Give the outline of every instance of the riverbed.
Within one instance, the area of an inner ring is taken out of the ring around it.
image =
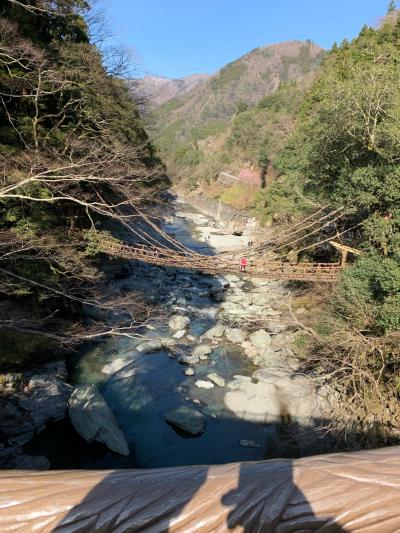
[[[276,397],[265,395],[265,402],[272,407],[263,407],[259,397],[253,415],[242,409],[240,397],[253,399],[260,391],[260,371],[270,364],[263,391],[269,390],[271,378],[284,379],[296,372],[298,365],[293,353],[285,345],[287,325],[282,322],[282,303],[289,291],[282,284],[233,276],[218,279],[191,272],[151,266],[134,262],[128,278],[112,280],[110,289],[125,295],[141,291],[148,301],[159,306],[163,313],[155,317],[140,330],[138,338],[112,337],[95,344],[89,343],[68,359],[71,384],[95,384],[112,410],[129,446],[130,453],[126,458],[97,443],[87,444],[76,432],[68,419],[50,425],[25,447],[25,453],[46,455],[52,468],[143,468],[197,464],[216,464],[300,455],[300,451],[287,434],[283,413],[276,412]],[[166,217],[162,229],[186,246],[201,253],[211,255],[229,249],[245,249],[250,238],[246,235],[227,235],[222,224],[187,204],[177,203],[173,212]],[[205,430],[195,437],[166,422],[165,415],[182,405],[199,412],[205,419]],[[267,316],[269,328],[261,330],[268,344],[268,352],[256,347],[253,324]],[[156,349],[142,354],[141,345],[161,338],[173,342],[173,349]],[[207,346],[210,352],[193,364],[184,362],[200,346]],[[187,317],[191,322],[183,329],[170,328],[170,316]],[[215,375],[223,383],[215,384],[209,374]]]

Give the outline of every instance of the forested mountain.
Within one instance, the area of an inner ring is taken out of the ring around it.
[[[89,12],[88,4],[83,0],[46,0],[24,1],[4,0],[0,6],[0,160],[1,164],[0,207],[1,262],[0,277],[0,325],[1,331],[0,360],[17,361],[24,356],[20,350],[38,355],[51,343],[55,347],[79,333],[79,327],[72,332],[68,325],[69,321],[79,322],[80,309],[84,303],[95,309],[103,306],[97,285],[102,274],[89,257],[95,246],[98,233],[107,219],[130,225],[129,214],[151,196],[151,191],[163,182],[163,168],[145,131],[136,106],[125,83],[105,70],[100,51],[90,42],[86,18]]]
[[[240,150],[230,155],[223,149],[230,134],[230,121],[236,114],[257,106],[258,110],[267,110],[269,103],[264,99],[275,91],[282,85],[292,87],[286,91],[294,91],[295,85],[302,92],[304,87],[309,84],[325,53],[321,48],[311,42],[291,41],[258,48],[224,67],[207,80],[197,85],[183,96],[171,99],[155,109],[147,119],[148,128],[171,172],[176,177],[182,175],[186,178],[206,177],[228,164],[230,159],[242,156]],[[255,112],[244,115],[233,123],[234,133],[229,142],[231,148],[241,143],[237,133],[245,127],[246,133],[252,129],[249,142],[253,146],[249,161],[258,164],[259,153],[264,141],[262,133],[254,131],[258,125],[270,120],[262,112],[258,119]],[[279,124],[276,130],[289,128],[288,119],[281,116],[276,119]],[[287,115],[292,115],[295,104],[286,107],[281,105],[280,110]],[[254,128],[250,127],[244,123],[254,121]],[[282,134],[277,130],[277,137]]]

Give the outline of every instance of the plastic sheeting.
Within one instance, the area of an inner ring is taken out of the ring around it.
[[[92,471],[51,471],[45,472],[3,471],[0,475],[0,531],[115,532],[139,531],[154,532],[214,532],[231,531],[287,533],[297,531],[385,533],[400,531],[400,446],[371,451],[348,454],[331,454],[295,460],[276,460],[251,463],[237,463],[219,466],[193,466],[146,470]]]

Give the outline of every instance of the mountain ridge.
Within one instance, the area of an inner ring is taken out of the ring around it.
[[[238,114],[256,107],[261,100],[273,94],[282,86],[296,85],[282,96],[286,102],[288,94],[295,99],[297,90],[303,93],[310,84],[326,52],[322,48],[310,41],[298,41],[294,40],[264,46],[254,49],[224,66],[215,73],[178,95],[153,108],[146,118],[147,128],[172,174],[181,174],[180,169],[186,166],[191,174],[212,159],[225,160],[228,164],[229,154],[225,144],[229,137],[232,126],[231,122]],[[269,127],[278,122],[279,137],[286,136],[290,130],[294,121],[293,109],[289,111],[290,101],[285,104],[289,114],[278,111],[279,119],[274,120],[275,112],[257,112],[257,117],[249,117],[257,129],[267,113]],[[256,163],[262,139],[257,139],[257,147],[252,149],[252,164]],[[241,150],[240,160],[246,159],[246,151]],[[240,136],[247,135],[241,127]],[[253,127],[248,123],[245,128]],[[231,147],[236,144],[231,142]]]

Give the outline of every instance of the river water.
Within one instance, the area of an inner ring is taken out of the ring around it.
[[[119,456],[100,444],[87,444],[75,431],[68,420],[51,425],[26,446],[26,453],[43,454],[49,458],[52,468],[142,468],[197,464],[216,464],[237,461],[250,461],[297,454],[282,437],[282,427],[258,424],[239,419],[224,404],[225,388],[215,386],[212,390],[197,388],[194,380],[205,379],[208,373],[215,372],[228,382],[236,375],[251,376],[255,369],[250,359],[243,354],[239,346],[221,342],[216,345],[208,359],[195,366],[196,378],[184,375],[185,366],[165,350],[145,355],[137,354],[136,347],[142,340],[114,336],[97,344],[88,344],[68,360],[72,384],[93,383],[97,385],[115,416],[126,437],[131,452],[128,457]],[[125,279],[112,281],[115,290],[127,294],[131,291],[142,290],[150,300],[163,305],[174,295],[180,297],[174,308],[174,313],[189,312],[191,323],[186,337],[177,345],[183,352],[199,343],[199,337],[217,322],[218,304],[209,295],[210,277],[183,272],[179,273],[145,265],[133,265],[131,276]],[[205,432],[193,438],[173,428],[164,419],[165,412],[182,405],[190,406],[201,411],[207,418]],[[213,249],[199,239],[199,234],[190,217],[175,217],[163,228],[185,245],[203,253],[214,254]],[[147,338],[172,336],[166,316],[153,319],[150,328],[144,328],[142,332]],[[134,370],[133,375],[105,374],[102,370],[106,364],[121,358],[127,359]],[[181,204],[178,209],[194,216],[198,214],[193,207]],[[240,440],[253,441],[258,447],[248,447],[240,444]]]

